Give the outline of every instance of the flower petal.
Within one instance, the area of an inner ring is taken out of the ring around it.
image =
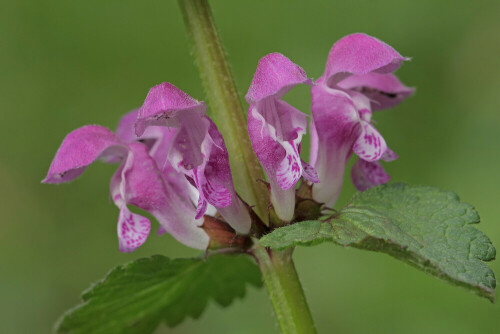
[[[276,214],[280,219],[286,222],[292,221],[294,216],[295,204],[295,188],[291,188],[284,191],[278,183],[276,179],[269,179],[270,189],[270,199]]]
[[[117,137],[118,137],[125,142],[133,142],[138,140],[140,138],[135,134],[134,129],[136,120],[137,120],[139,109],[134,109],[123,116],[120,120],[117,127],[115,132]]]
[[[299,180],[303,172],[299,149],[303,134],[306,134],[307,122],[307,116],[284,101],[278,100],[274,100],[269,98],[250,106],[248,118],[248,122],[252,124],[248,128],[253,147],[260,162],[266,171],[269,180],[276,178],[278,185],[284,190],[292,188]]]
[[[360,135],[354,144],[353,151],[362,159],[368,161],[375,161],[381,159],[387,149],[386,143],[384,139],[380,134],[370,123],[361,120],[362,130]]]
[[[204,115],[206,112],[206,107],[204,103],[196,100],[170,83],[165,82],[151,88],[141,108],[139,109],[137,122],[135,126],[135,131],[138,136],[142,135],[146,128],[151,125],[157,125],[173,127],[178,127],[185,119],[194,116],[191,114]]]
[[[199,196],[198,201],[196,212],[196,216],[195,217],[196,219],[200,219],[204,214],[207,210],[207,202],[204,198],[203,196]]]
[[[196,186],[199,191],[199,196],[197,208],[197,212],[196,219],[201,218],[206,212],[208,207],[207,202],[217,208],[222,208],[231,205],[232,199],[231,192],[222,185],[214,182],[209,178],[205,176],[205,165],[196,168],[191,175],[192,175]]]
[[[198,177],[198,188],[200,195],[210,204],[217,208],[219,212],[224,218],[237,232],[245,234],[249,232],[251,225],[251,219],[246,209],[241,201],[236,194],[234,189],[230,166],[228,153],[222,136],[213,122],[207,116],[203,116],[209,122],[208,134],[202,146],[203,155],[207,158],[201,166],[197,167]]]
[[[246,99],[249,104],[253,104],[264,99],[271,96],[275,99],[279,99],[284,95],[292,88],[296,85],[301,83],[312,84],[312,81],[307,76],[304,70],[280,53],[271,53],[260,59],[255,73],[252,82],[246,95]]]
[[[325,203],[328,207],[333,208],[340,194],[343,184],[346,165],[352,151],[351,147],[344,145],[340,145],[335,148],[330,146],[320,145],[320,148],[318,152],[318,158],[316,161],[315,166],[320,182],[313,185],[312,191],[314,200],[321,203]]]
[[[193,117],[193,121],[180,125],[180,128],[176,132],[168,152],[167,158],[174,168],[180,172],[186,173],[200,165],[204,162],[205,158],[202,151],[202,145],[207,140],[209,124],[206,118],[197,117]]]
[[[112,177],[110,185],[110,191],[112,199],[115,204],[120,210],[118,219],[117,230],[119,245],[119,250],[122,252],[132,252],[142,245],[146,240],[150,232],[151,226],[149,219],[131,212],[127,207],[125,191],[125,185],[122,181],[124,178],[124,172],[132,167],[133,161],[132,154],[129,154],[126,160],[122,164]]]
[[[168,167],[172,168],[167,161],[167,156],[178,129],[172,129],[160,126],[149,126],[145,131],[139,139],[139,141],[145,144],[149,149],[149,153],[151,157],[155,160],[159,168],[163,170]]]
[[[165,180],[164,175],[158,168],[156,162],[149,156],[147,147],[140,143],[129,143],[130,151],[122,171],[117,171],[111,183],[111,192],[117,206],[121,207],[121,203],[116,201],[116,179],[120,179],[119,192],[121,197],[126,204],[131,204],[151,213],[160,223],[164,229],[179,241],[192,248],[205,249],[208,245],[208,235],[199,227],[203,221],[195,219],[195,209],[188,197],[179,197],[170,183]]]
[[[142,245],[146,240],[150,232],[151,227],[149,219],[139,215],[130,212],[126,205],[123,205],[120,210],[117,230],[119,242],[119,250],[122,252],[132,252]]]
[[[340,193],[344,177],[345,167],[347,161],[351,154],[353,145],[361,132],[359,115],[356,107],[351,97],[343,91],[328,88],[325,84],[321,84],[312,87],[311,91],[312,95],[312,103],[311,108],[314,122],[313,133],[313,145],[311,149],[316,152],[311,153],[313,166],[317,171],[320,183],[313,185],[313,197],[316,201],[324,203],[329,207],[333,207]]]
[[[311,84],[302,68],[293,63],[287,58],[279,54],[272,54],[261,59],[247,96],[250,106],[248,117],[248,129],[253,148],[261,164],[265,169],[271,188],[271,202],[278,217],[285,221],[292,221],[295,203],[294,186],[302,175],[303,170],[299,154],[299,149],[302,137],[306,132],[307,126],[307,116],[287,103],[279,99],[295,85],[302,83]]]
[[[189,127],[183,126],[176,137],[172,150],[176,151],[175,158],[181,160],[180,164],[174,162],[174,165],[180,166],[179,171],[183,172],[191,178],[193,185],[199,190],[198,211],[197,217],[201,217],[205,212],[207,208],[206,201],[216,207],[225,207],[231,204],[231,192],[226,187],[233,188],[232,180],[227,150],[220,134],[214,124],[208,117],[204,116],[205,125],[206,130],[204,138],[198,146],[194,144],[186,145],[191,136]],[[197,166],[193,166],[192,151],[199,151],[202,158],[201,164]],[[177,146],[180,148],[175,150]]]
[[[352,168],[351,175],[351,179],[354,185],[359,191],[363,191],[381,184],[386,183],[390,181],[390,175],[386,173],[384,169],[379,161],[370,162],[360,159],[358,159]]]
[[[248,234],[250,230],[251,226],[251,219],[246,207],[243,203],[237,196],[235,192],[231,194],[233,199],[231,205],[223,207],[218,208],[218,211],[229,225],[237,232],[241,234]],[[210,205],[206,213],[206,214],[210,215]]]
[[[247,125],[253,148],[261,164],[265,170],[271,187],[271,202],[278,217],[285,221],[293,219],[295,200],[294,187],[302,175],[303,169],[299,153],[302,137],[306,133],[307,125],[307,116],[280,99],[284,95],[297,84],[313,84],[303,69],[281,54],[275,53],[265,56],[260,60],[246,98],[250,105]]]
[[[248,119],[247,126],[253,149],[256,154],[268,177],[271,193],[271,202],[278,217],[285,221],[291,221],[293,218],[295,202],[295,190],[292,188],[288,190],[283,190],[279,184],[276,175],[277,170],[279,165],[286,155],[286,152],[281,143],[275,139],[277,138],[271,135],[269,128],[265,126],[265,121],[261,114],[257,111],[256,107],[250,106],[248,114]]]
[[[286,190],[294,187],[302,175],[302,166],[300,156],[292,140],[291,142],[283,142],[282,146],[285,150],[286,154],[284,158],[280,163],[276,171],[276,178],[278,183],[283,190]]]
[[[302,160],[301,159],[302,169],[303,169],[302,176],[307,180],[313,183],[319,183],[320,181],[318,175],[318,174],[314,168],[315,167],[313,167]]]
[[[390,46],[375,38],[361,33],[356,33],[344,37],[335,43],[330,51],[327,62],[325,72],[323,76],[329,86],[333,87],[339,82],[352,74],[366,74],[371,72],[384,73],[389,73],[394,71],[400,66],[403,60],[409,60],[403,57],[395,50]]]
[[[135,109],[122,117],[116,130],[116,135],[125,142],[129,143],[139,141],[145,144],[149,149],[149,153],[155,160],[160,168],[164,168],[167,158],[167,154],[172,141],[176,133],[177,129],[160,126],[150,126],[146,128],[143,134],[139,137],[136,135],[134,130],[138,115],[139,109]]]
[[[95,125],[88,125],[73,131],[66,136],[57,152],[55,157],[50,167],[46,178],[41,182],[48,183],[57,183],[68,182],[73,180],[83,173],[86,167],[98,159],[111,159],[125,156],[128,150],[126,145],[108,129],[104,127]]]
[[[179,180],[187,182],[186,184],[180,183],[184,185],[179,193],[187,194],[180,197],[188,197],[194,205],[198,206],[198,202],[199,200],[200,194],[198,190],[195,185],[194,185],[184,177],[184,175],[180,176],[179,173],[172,168],[174,175],[172,174],[172,178],[171,182],[180,184]],[[213,206],[207,203],[207,208],[204,215],[208,215],[214,217],[217,213],[217,209]]]
[[[196,217],[200,218],[205,214],[208,207],[207,203],[216,208],[231,226],[239,233],[248,233],[251,223],[248,213],[241,203],[234,190],[228,153],[222,136],[213,122],[207,116],[203,116],[197,121],[182,125],[169,152],[168,159],[177,170],[190,177],[199,193],[198,206]],[[196,165],[198,157],[201,157],[201,163]],[[191,125],[200,124],[194,128]]]
[[[256,154],[259,161],[263,167],[265,169],[269,179],[274,179],[275,177],[276,170],[279,164],[286,156],[286,151],[276,139],[274,127],[266,126],[266,121],[259,112],[256,107],[250,106],[247,119],[247,126],[253,149]]]
[[[170,84],[164,83],[152,88],[139,112],[136,128],[139,134],[145,133],[146,128],[152,125],[160,125],[175,129],[175,133],[168,151],[167,159],[173,168],[188,177],[199,193],[196,218],[202,218],[210,204],[218,208],[223,216],[234,229],[241,233],[248,233],[251,223],[249,214],[241,204],[235,193],[229,163],[228,153],[221,135],[212,121],[205,114],[206,108],[204,102],[199,102]],[[234,205],[231,218],[224,215],[223,209]]]
[[[302,135],[306,134],[307,126],[307,120],[308,116],[295,108],[289,104],[281,100],[277,100],[275,103],[276,109],[276,114],[279,121],[279,130],[277,133],[280,135],[277,138],[284,141],[296,141],[297,145],[301,143]],[[276,128],[276,124],[271,124],[272,126]]]
[[[375,111],[390,108],[397,105],[413,93],[415,89],[404,85],[394,74],[390,73],[385,74],[377,73],[369,73],[361,75],[354,75],[350,76],[338,83],[339,87],[346,89],[351,89],[361,92],[371,100],[371,109]]]
[[[205,177],[204,182],[200,183],[200,189],[204,196],[210,204],[217,208],[222,208],[231,205],[231,192],[227,188],[220,184],[213,182],[213,178]],[[205,171],[209,176],[210,174]]]
[[[398,155],[393,151],[389,148],[387,148],[381,159],[388,162],[398,159]]]
[[[358,111],[359,117],[360,119],[365,121],[367,122],[371,122],[372,114],[371,107],[371,103],[368,97],[356,91],[350,90],[346,90],[348,91],[345,91],[351,98],[354,105]]]
[[[309,125],[310,146],[310,151],[309,162],[311,166],[315,166],[317,158],[317,156],[319,148],[319,139],[315,125],[314,121],[311,121]]]

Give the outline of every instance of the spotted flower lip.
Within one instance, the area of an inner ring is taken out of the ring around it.
[[[345,37],[336,42],[330,51],[324,73],[311,89],[312,99],[311,109],[314,121],[311,125],[311,163],[316,169],[321,182],[313,186],[313,198],[332,207],[337,199],[342,186],[346,164],[353,151],[362,161],[356,162],[352,174],[354,183],[364,190],[369,185],[373,186],[388,181],[388,176],[377,161],[391,155],[385,140],[371,123],[372,111],[393,107],[412,94],[414,90],[402,84],[392,72],[399,68],[403,61],[408,60],[387,44],[366,34],[356,33]]]
[[[351,180],[356,189],[360,191],[364,191],[370,188],[389,182],[391,177],[385,170],[379,160],[370,162],[359,158],[353,165],[351,171]],[[388,162],[398,159],[398,155],[389,148],[387,148],[381,159],[382,160]]]
[[[234,189],[227,150],[223,139],[215,124],[205,115],[206,111],[205,104],[194,99],[170,83],[163,83],[152,88],[148,94],[143,105],[139,110],[135,128],[137,135],[141,136],[152,126],[163,126],[175,132],[172,139],[166,159],[176,171],[183,174],[198,191],[199,195],[196,212],[196,218],[201,218],[206,212],[209,204],[214,206],[225,219],[230,226],[240,233],[244,234],[249,232],[251,223],[250,216],[245,206],[238,197]]]
[[[122,161],[111,181],[110,190],[113,201],[120,210],[117,229],[120,251],[129,252],[134,250],[144,243],[149,234],[151,228],[149,219],[133,213],[128,208],[128,204],[136,206],[148,212],[157,219],[165,230],[181,242],[193,248],[204,249],[208,246],[209,239],[205,232],[199,227],[203,221],[194,219],[194,207],[187,199],[180,197],[173,189],[173,185],[164,178],[155,161],[149,154],[147,146],[141,143],[125,142],[104,126],[88,125],[73,131],[67,135],[56,154],[44,183],[56,183],[69,182],[80,176],[87,167],[96,160],[113,161]]]
[[[389,182],[391,178],[389,174],[385,170],[379,160],[371,162],[362,159],[358,159],[354,164],[351,171],[351,178],[352,182],[356,189],[360,191],[364,191],[370,188]],[[397,154],[390,149],[388,147],[381,159],[388,162],[398,159]]]
[[[312,182],[318,182],[318,177],[313,167],[303,161],[300,157],[301,140],[307,129],[307,116],[281,99],[290,89],[299,84],[313,84],[303,69],[278,52],[267,55],[260,60],[246,97],[249,106],[247,127],[253,148],[268,177],[271,191],[271,201],[277,214],[282,220],[289,221],[293,218],[295,199],[295,193],[294,186],[302,176]]]

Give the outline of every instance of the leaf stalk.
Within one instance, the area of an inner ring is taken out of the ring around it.
[[[272,303],[276,317],[283,334],[313,334],[317,333],[315,327],[294,263],[292,258],[293,248],[282,251],[271,250],[261,247],[256,239],[253,253],[258,263]]]

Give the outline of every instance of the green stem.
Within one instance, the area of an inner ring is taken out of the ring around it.
[[[268,223],[268,190],[262,183],[256,181],[264,178],[263,172],[253,152],[246,127],[244,113],[213,17],[207,0],[178,0],[189,35],[197,65],[207,94],[211,109],[211,115],[224,137],[229,154],[233,177],[236,189],[247,203],[255,205],[255,210],[264,222]],[[260,247],[257,240],[253,252],[258,262],[265,282],[278,320],[284,334],[312,334],[316,333],[312,319],[292,258],[292,250],[267,252],[264,248]]]
[[[245,116],[222,44],[216,28],[211,10],[207,0],[178,0],[189,35],[194,55],[208,99],[211,109],[210,114],[224,137],[229,154],[230,161],[235,187],[240,196],[250,205],[255,206],[254,209],[261,219],[267,224],[268,198],[268,192],[264,184],[256,181],[265,179],[263,172],[252,149],[246,126]]]
[[[274,310],[282,331],[285,334],[313,334],[317,332],[299,279],[292,258],[293,249],[282,251],[269,251],[257,245],[253,252],[258,262],[272,302]]]

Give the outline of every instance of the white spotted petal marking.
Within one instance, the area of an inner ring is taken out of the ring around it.
[[[303,168],[302,176],[307,180],[310,182],[314,183],[318,183],[320,182],[317,171],[309,164],[301,160],[302,170]]]
[[[365,121],[361,121],[362,130],[360,135],[355,142],[353,146],[353,151],[362,159],[368,161],[375,161],[381,159],[387,149],[387,145],[384,139],[378,131],[369,123]]]
[[[289,189],[297,183],[301,176],[303,171],[302,166],[301,160],[296,146],[293,142],[283,142],[282,145],[286,152],[285,158],[280,163],[276,172],[276,176],[278,183],[283,190]]]
[[[386,183],[390,181],[390,175],[386,173],[386,172],[380,162],[381,161],[370,162],[364,161],[366,160],[358,159],[352,168],[351,175],[351,179],[356,189],[360,191],[364,191],[370,188]]]
[[[118,225],[119,250],[123,252],[131,252],[138,248],[145,242],[150,232],[151,226],[149,219],[131,212],[124,204],[120,210]]]

